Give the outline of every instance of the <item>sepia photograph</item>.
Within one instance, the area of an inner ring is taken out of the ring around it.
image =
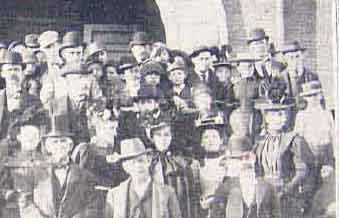
[[[339,128],[337,112],[339,95],[339,0],[0,0],[0,218],[335,218],[339,216],[337,203],[338,187],[337,183]]]

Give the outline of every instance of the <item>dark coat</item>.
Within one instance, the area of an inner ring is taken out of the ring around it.
[[[189,86],[191,87],[195,87],[200,84],[204,84],[205,85],[209,88],[211,92],[211,96],[212,96],[214,100],[216,97],[217,89],[217,85],[216,85],[218,81],[216,74],[211,70],[208,71],[208,76],[207,81],[208,82],[204,83],[196,72],[194,72],[188,75],[187,81]]]
[[[273,192],[273,187],[262,179],[258,179],[255,188],[255,200],[250,206],[250,208],[247,206],[243,199],[244,194],[241,189],[239,178],[226,177],[222,185],[220,185],[216,191],[215,195],[215,199],[210,209],[210,218],[226,218],[230,217],[235,218],[275,218],[280,216],[277,213],[277,206],[274,201]]]
[[[292,132],[282,133],[281,136],[278,155],[275,163],[277,167],[277,169],[273,176],[279,176],[272,179],[271,173],[265,171],[264,166],[263,152],[265,147],[265,143],[267,135],[259,137],[259,138],[254,149],[257,157],[257,173],[276,188],[275,194],[279,194],[282,188],[286,188],[286,195],[279,199],[282,217],[300,217],[304,201],[303,196],[306,196],[304,192],[310,191],[307,185],[312,185],[314,178],[314,157],[305,140],[301,137]]]
[[[154,182],[152,184],[152,218],[182,218],[180,211],[178,201],[173,189],[166,185],[158,184]],[[120,184],[118,187],[117,187],[109,191],[107,195],[105,211],[105,218],[129,218],[127,214],[128,208],[128,196],[130,189],[131,179],[130,179]]]

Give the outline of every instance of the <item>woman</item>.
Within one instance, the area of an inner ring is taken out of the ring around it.
[[[306,180],[312,177],[312,171],[314,163],[314,157],[305,140],[293,132],[287,132],[290,110],[293,105],[279,96],[269,96],[272,98],[261,99],[256,102],[256,108],[262,110],[266,132],[258,138],[254,150],[256,154],[257,164],[257,170],[258,176],[263,178],[267,182],[273,185],[275,200],[279,206],[279,212],[282,218],[302,217],[304,209],[305,197],[304,183],[306,185]]]

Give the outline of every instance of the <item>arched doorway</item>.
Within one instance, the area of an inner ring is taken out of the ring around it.
[[[25,35],[31,33],[40,33],[46,30],[55,30],[63,34],[64,33],[71,30],[83,31],[90,26],[92,31],[95,32],[96,36],[105,40],[108,44],[116,46],[118,51],[118,55],[114,55],[116,51],[111,51],[113,57],[116,58],[122,53],[128,52],[127,45],[131,34],[135,31],[140,30],[149,32],[155,41],[165,41],[165,33],[157,4],[152,0],[57,0],[1,0],[0,17],[0,39],[6,43],[15,40],[23,40]],[[99,25],[99,29],[104,31],[97,31],[95,25]],[[87,37],[90,41],[94,39],[93,37]]]

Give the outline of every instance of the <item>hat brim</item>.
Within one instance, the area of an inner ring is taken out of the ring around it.
[[[263,111],[270,111],[285,110],[290,108],[294,106],[294,104],[293,103],[289,104],[279,104],[263,103],[258,103],[260,104],[255,104],[255,108]]]
[[[281,52],[283,54],[295,52],[302,51],[303,52],[307,49],[305,48],[297,48],[295,49],[290,49],[282,50],[278,51]]]
[[[248,58],[241,58],[237,59],[230,59],[229,61],[231,64],[244,62],[247,63],[252,63],[256,62],[261,61],[260,59],[256,59],[252,58],[254,59]]]
[[[227,154],[226,153],[225,158],[238,158],[236,159],[241,158],[242,158],[246,156],[251,151],[245,151],[241,153],[236,152],[238,153],[231,154]]]
[[[250,44],[253,42],[260,41],[266,39],[264,40],[268,40],[270,38],[268,36],[265,36],[257,38],[249,39],[247,41],[248,46]]]
[[[86,43],[82,43],[78,45],[69,45],[61,46],[59,49],[59,57],[64,58],[62,54],[62,52],[64,49],[71,48],[79,47],[80,46],[84,48],[86,47]]]
[[[38,44],[26,44],[25,43],[26,47],[36,49],[34,48],[38,48],[41,46]]]
[[[212,54],[213,53],[211,49],[209,48],[203,48],[196,50],[192,52],[189,56],[191,58],[193,58],[197,56],[201,53],[204,52],[210,52]]]
[[[229,62],[218,62],[220,63],[215,63],[214,62],[213,67],[217,67],[226,66],[230,67],[233,65]]]
[[[74,137],[75,135],[75,134],[67,132],[51,132],[47,134],[42,136],[42,138],[46,139],[44,138],[55,137]]]
[[[145,41],[131,41],[129,44],[129,46],[130,50],[133,46],[138,45],[149,45],[152,43]]]
[[[321,93],[322,93],[322,89],[316,89],[312,90],[300,93],[301,98],[302,97],[305,97],[315,95]]]
[[[150,148],[146,149],[144,152],[128,155],[121,155],[119,159],[120,162],[122,162],[134,159],[141,156],[149,154],[155,152],[151,149]]]

